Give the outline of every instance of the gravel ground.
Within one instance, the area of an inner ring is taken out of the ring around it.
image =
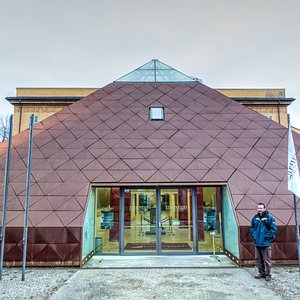
[[[101,299],[105,300],[110,299],[126,300],[130,299],[139,300],[141,299],[146,300],[155,299],[170,300],[219,299],[270,299],[275,300],[281,298],[264,286],[263,282],[255,280],[247,271],[236,268],[224,269],[140,269],[136,270],[132,269],[110,270],[88,269],[79,271],[60,289],[49,300]]]
[[[272,280],[270,282],[254,279],[255,268],[205,269],[118,269],[114,270],[98,269],[54,268],[27,268],[25,282],[21,282],[21,268],[4,268],[3,279],[0,283],[0,299],[48,299],[52,300],[61,299],[127,299],[209,299],[254,299],[300,299],[300,279],[298,267],[274,267]]]
[[[264,284],[274,291],[278,295],[279,295],[284,299],[300,299],[300,274],[298,266],[291,267],[286,266],[286,267],[280,266],[282,267],[272,267],[272,278],[270,282],[265,282]],[[256,273],[256,268],[245,268],[253,277]]]
[[[62,286],[66,283],[66,281],[79,270],[75,268],[27,268],[25,275],[25,281],[21,281],[22,273],[22,268],[3,268],[2,279],[0,282],[0,299],[49,299],[50,296]]]

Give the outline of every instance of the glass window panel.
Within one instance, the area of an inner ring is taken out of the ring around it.
[[[82,242],[82,259],[84,260],[94,249],[94,236],[95,220],[94,216],[95,198],[95,190],[93,189],[92,188],[91,193],[89,199],[88,205],[84,222],[82,235],[83,233]]]
[[[124,253],[135,253],[139,252],[146,253],[156,253],[156,239],[157,235],[156,228],[156,189],[125,189],[124,194]]]
[[[151,107],[150,110],[150,120],[164,120],[164,108],[160,107]]]
[[[235,217],[229,194],[227,187],[223,187],[222,189],[223,207],[223,219],[224,217],[223,223],[224,229],[223,227],[224,235],[224,245],[225,249],[232,253],[232,254],[238,258],[239,258],[238,236],[238,226]]]
[[[172,188],[167,189],[161,189],[161,214],[160,218],[161,244],[161,252],[193,252],[193,242],[192,201],[192,190],[183,188],[178,189]]]
[[[120,192],[120,188],[103,188],[97,187],[95,190],[96,205],[95,214],[96,223],[95,221],[95,253],[98,254],[119,253],[119,214]]]
[[[223,252],[222,221],[222,216],[221,187],[197,187],[197,205],[198,211],[197,215],[198,231],[198,244],[199,252],[205,252],[210,253]]]
[[[188,76],[177,70],[163,63],[158,60],[154,59],[133,71],[120,78],[115,81],[118,82],[196,82],[202,81],[198,79],[193,77]]]

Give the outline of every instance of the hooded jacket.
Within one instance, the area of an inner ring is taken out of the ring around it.
[[[254,240],[254,244],[258,247],[267,247],[271,245],[271,243],[275,238],[276,233],[277,231],[277,227],[275,221],[275,219],[267,212],[269,211],[265,211],[263,215],[256,214],[252,219],[250,227],[250,231],[252,235]]]

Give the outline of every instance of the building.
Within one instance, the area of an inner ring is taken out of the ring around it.
[[[43,265],[82,266],[92,255],[99,254],[129,255],[134,254],[207,254],[213,251],[226,254],[239,265],[251,264],[254,260],[254,248],[249,231],[249,223],[259,202],[265,203],[277,220],[278,234],[273,246],[273,259],[278,263],[295,263],[297,259],[297,248],[292,195],[287,189],[287,129],[283,126],[194,79],[158,61],[153,60],[123,77],[64,108],[45,119],[35,124],[32,168],[30,219],[27,262],[32,265]],[[22,242],[28,137],[28,129],[13,137],[12,163],[10,181],[5,262],[11,265],[19,264],[22,257]],[[5,142],[0,145],[0,178],[4,179],[4,171],[7,146]],[[300,134],[293,134],[298,159],[300,156]],[[3,184],[0,185],[0,196],[3,195]]]
[[[79,100],[95,91],[97,88],[16,88],[16,97],[9,97],[5,98],[14,106],[14,114],[13,135],[14,135],[28,128],[29,124],[29,118],[31,114],[35,114],[35,123],[43,120],[67,106]]]
[[[13,134],[19,133],[28,127],[29,122],[28,121],[31,114],[35,114],[36,122],[41,121],[65,107],[80,100],[84,97],[96,91],[98,88],[16,88],[16,97],[5,97],[14,107],[14,117]],[[292,98],[287,98],[285,94],[285,89],[215,89],[224,95],[256,111],[274,121],[287,127],[287,107],[296,99]],[[300,130],[297,131],[297,127],[292,129],[300,134]]]

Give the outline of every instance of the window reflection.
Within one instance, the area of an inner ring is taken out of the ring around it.
[[[124,193],[124,198],[125,202],[124,209],[124,253],[145,252],[156,253],[156,189],[126,189]]]
[[[192,208],[192,189],[181,188],[179,189],[171,188],[169,189],[161,189],[161,234],[161,248],[162,252],[193,252],[193,243]]]
[[[193,209],[192,198],[193,190],[190,188],[159,188],[160,207],[157,207],[157,189],[153,188],[149,188],[134,189],[128,188],[124,189],[124,224],[122,224],[124,231],[124,253],[156,253],[159,248],[162,253],[167,252],[194,252],[193,227]],[[119,253],[120,231],[119,223],[120,215],[120,188],[112,188],[94,187],[92,194],[95,200],[95,208],[94,239],[95,254],[100,254]],[[221,187],[196,187],[197,217],[198,247],[200,253],[204,253],[223,252],[222,223],[222,202]],[[160,245],[157,245],[157,241],[158,233],[160,236]]]
[[[197,190],[198,221],[198,244],[199,252],[223,252],[222,228],[222,224],[221,191],[221,187],[198,187]]]
[[[95,188],[96,205],[95,214],[95,254],[110,253],[119,253],[119,210],[120,188]]]

